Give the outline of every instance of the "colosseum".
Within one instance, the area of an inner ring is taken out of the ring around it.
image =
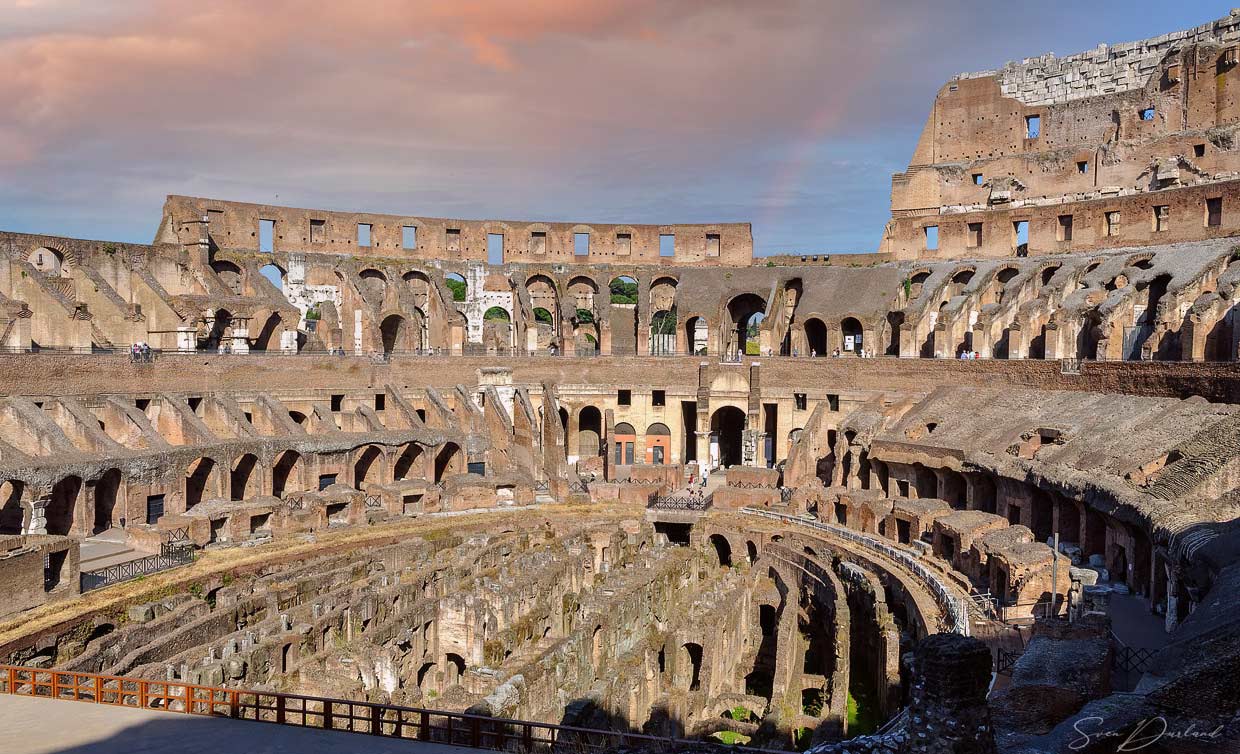
[[[892,176],[890,217],[875,253],[756,256],[750,224],[632,225],[445,218],[341,212],[168,195],[150,245],[0,231],[0,708],[10,720],[4,751],[93,751],[36,747],[73,725],[12,723],[128,713],[247,736],[344,736],[346,750],[418,752],[438,744],[517,752],[750,750],[837,753],[1237,752],[1240,738],[1240,12],[1203,26],[1063,57],[1044,56],[950,79],[938,92],[907,169]]]

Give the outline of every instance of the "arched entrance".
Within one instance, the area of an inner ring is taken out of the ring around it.
[[[725,468],[741,464],[743,459],[743,450],[742,446],[743,432],[746,426],[746,413],[735,406],[725,406],[718,409],[713,415],[711,421],[711,458],[715,465]]]
[[[251,489],[254,475],[253,473],[257,464],[257,457],[252,454],[245,454],[237,462],[232,471],[230,478],[230,496],[232,500],[237,501],[245,500],[253,496],[256,490]]]
[[[821,356],[826,355],[828,340],[827,327],[821,319],[811,318],[806,321],[804,325],[807,353],[802,355]]]
[[[670,456],[670,429],[664,423],[653,423],[647,428],[645,437],[646,463],[657,465],[663,465],[669,462]]]
[[[617,466],[622,465],[632,465],[635,461],[635,453],[636,433],[634,428],[631,424],[622,422],[616,425],[614,437],[614,462]]]
[[[460,457],[461,453],[460,448],[456,443],[449,442],[436,454],[434,473],[434,482],[440,482],[446,475],[462,473]]]
[[[82,484],[81,478],[77,476],[70,476],[59,481],[53,486],[51,498],[45,510],[46,524],[46,533],[53,535],[70,535],[74,529],[76,507]]]
[[[863,348],[862,324],[856,319],[849,316],[841,321],[841,332],[842,338],[841,351],[847,353],[860,353]]]
[[[381,334],[383,353],[390,354],[399,350],[409,350],[407,343],[410,328],[404,317],[393,314],[385,318],[381,324]]]
[[[185,511],[190,510],[207,496],[217,494],[212,481],[212,477],[215,467],[214,459],[203,457],[194,462],[188,467],[185,485]]]
[[[601,451],[602,419],[600,410],[593,406],[585,406],[579,414],[578,447],[579,458],[590,458],[597,457]]]
[[[759,295],[747,293],[735,297],[728,303],[728,311],[733,327],[726,335],[723,352],[730,357],[738,357],[742,355],[759,355],[760,341],[760,325],[765,315],[766,303]]]
[[[97,534],[112,528],[115,508],[119,495],[121,480],[121,472],[117,469],[111,469],[104,473],[95,485],[95,502],[93,528],[93,533]]]
[[[272,474],[272,496],[281,497],[289,490],[290,482],[295,486],[297,485],[296,475],[301,457],[299,453],[293,450],[287,450],[279,458],[273,467]]]
[[[423,451],[422,447],[414,443],[410,443],[402,452],[397,459],[393,469],[393,481],[400,481],[408,478],[413,468],[414,463],[422,456]]]
[[[381,455],[381,451],[377,446],[371,445],[364,448],[359,455],[354,465],[354,487],[359,490],[365,490],[368,476],[372,468]]]

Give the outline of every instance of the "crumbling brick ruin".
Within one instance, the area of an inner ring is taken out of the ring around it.
[[[0,662],[15,666],[355,701],[777,750],[828,752],[1102,752],[1151,716],[1186,734],[1162,751],[1224,752],[1239,739],[1240,669],[1240,349],[1239,14],[1203,27],[1063,58],[1042,57],[951,80],[939,93],[908,170],[893,177],[892,212],[878,255],[755,257],[748,224],[661,226],[464,220],[297,209],[170,195],[151,245],[0,232]],[[16,685],[0,672],[0,691],[27,693],[38,684]]]

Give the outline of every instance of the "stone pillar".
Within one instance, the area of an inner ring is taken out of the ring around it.
[[[845,481],[845,486],[850,489],[861,489],[860,468],[860,458],[865,448],[860,444],[852,444],[848,446],[849,460],[849,470],[848,477]]]
[[[986,698],[991,678],[992,660],[987,646],[976,639],[955,634],[933,634],[920,642],[916,650],[909,706],[909,739],[901,751],[910,754],[993,754],[997,751]]]
[[[1166,598],[1165,621],[1165,630],[1169,633],[1175,630],[1179,625],[1178,611],[1179,613],[1178,602],[1181,598],[1180,579],[1178,569],[1171,567],[1166,569]]]

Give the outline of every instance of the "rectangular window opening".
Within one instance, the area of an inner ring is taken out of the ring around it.
[[[631,390],[622,389],[617,391],[617,403],[621,406],[631,406]]]
[[[409,250],[413,250],[417,249],[417,226],[402,226],[402,248]]]
[[[718,257],[720,254],[720,234],[707,233],[706,238],[706,255],[709,257]]]
[[[590,252],[590,233],[574,233],[574,256],[588,256]]]
[[[344,394],[332,394],[330,400],[330,410],[333,412],[338,412],[342,410],[342,405],[344,397]]]
[[[1023,248],[1027,250],[1028,244],[1028,237],[1029,221],[1025,220],[1013,222],[1013,227],[1015,239],[1015,245],[1018,250]]]
[[[616,255],[626,255],[630,254],[631,248],[631,234],[627,233],[617,233],[616,238]]]
[[[1071,241],[1073,229],[1073,215],[1058,215],[1057,240],[1062,241]]]
[[[1026,138],[1031,139],[1037,139],[1040,135],[1040,115],[1031,115],[1025,117],[1026,123]]]
[[[838,394],[827,394],[829,410],[833,412],[839,412],[839,398]]]
[[[360,247],[371,247],[371,241],[372,225],[367,223],[359,223],[357,226],[357,245]]]
[[[1156,233],[1166,231],[1169,227],[1169,205],[1158,205],[1153,207],[1153,229]]]
[[[807,410],[807,393],[794,393],[794,406],[796,410]]]
[[[1221,226],[1222,214],[1222,197],[1206,198],[1206,227],[1217,227]]]
[[[504,263],[504,238],[503,234],[495,233],[488,233],[487,238],[487,259],[490,264],[499,265]]]
[[[983,182],[983,173],[973,173],[972,176],[972,181],[974,185],[982,186]]]
[[[1150,121],[1154,120],[1155,114],[1155,107],[1148,107],[1140,110],[1140,119],[1143,121]]]
[[[675,257],[675,238],[674,234],[660,234],[659,239],[659,257]]]
[[[925,241],[925,248],[928,250],[937,250],[939,247],[939,227],[935,225],[924,227]]]
[[[546,254],[546,246],[547,236],[546,232],[540,231],[533,231],[530,237],[530,253],[535,254]]]
[[[445,231],[445,246],[448,251],[460,251],[460,239],[461,231],[457,228],[447,228]]]
[[[267,219],[259,219],[259,251],[263,253],[272,253],[274,250],[274,231],[275,221]]]
[[[1120,211],[1109,211],[1105,213],[1105,235],[1109,237],[1113,237],[1117,235],[1120,227]]]
[[[311,219],[309,222],[309,237],[310,243],[318,244],[325,243],[325,220],[319,219]]]
[[[652,398],[651,402],[653,407],[662,407],[666,405],[666,395],[664,390],[652,390]]]
[[[374,395],[374,410],[378,412],[385,410],[386,396],[384,393],[378,393]]]
[[[1200,144],[1195,144],[1193,148],[1194,152],[1194,157],[1201,158],[1199,157],[1204,157],[1206,148],[1204,143],[1198,143]]]
[[[967,229],[968,229],[967,245],[971,248],[976,248],[982,246],[982,223],[978,222],[976,223],[968,223]]]
[[[1077,165],[1077,170],[1079,174],[1088,174],[1089,170],[1089,165],[1088,161],[1079,161],[1075,164]]]

